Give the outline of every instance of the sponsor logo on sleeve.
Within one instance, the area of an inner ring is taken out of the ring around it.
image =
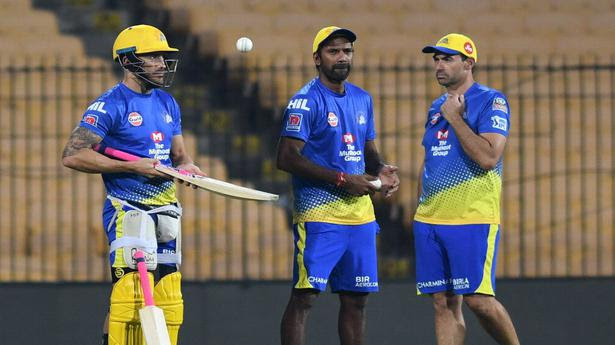
[[[97,127],[98,120],[98,116],[93,114],[85,114],[82,120],[82,122],[84,122],[95,127]]]
[[[128,121],[131,125],[136,127],[141,126],[142,122],[143,124],[143,119],[141,115],[137,112],[131,112],[128,116]]]
[[[338,117],[333,112],[329,112],[327,118],[327,120],[330,126],[332,127],[336,127],[338,124]]]
[[[437,122],[441,116],[441,115],[439,112],[433,115],[432,116],[430,122],[433,125],[437,123]]]
[[[308,99],[297,98],[290,101],[287,107],[287,109],[299,109],[307,111],[310,111],[310,108],[308,107],[307,106]]]
[[[287,132],[288,131],[300,131],[302,119],[302,114],[296,113],[291,113],[289,115],[286,127]]]
[[[508,122],[507,119],[499,116],[492,116],[491,119],[493,121],[492,126],[494,128],[501,129],[499,130],[507,131],[508,126]]]
[[[506,101],[505,99],[500,97],[496,97],[493,102],[492,106],[492,110],[498,110],[508,114],[508,110],[507,106]]]
[[[86,109],[88,110],[97,111],[102,113],[104,114],[107,112],[103,109],[106,102],[98,101],[93,103]]]

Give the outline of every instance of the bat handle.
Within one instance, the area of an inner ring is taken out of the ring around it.
[[[145,261],[145,258],[143,252],[139,250],[137,250],[134,257],[137,262],[137,267],[139,274],[142,289],[146,306],[151,306],[155,305],[153,300],[152,291]]]
[[[104,148],[103,152],[100,152],[101,144],[97,144],[92,147],[94,151],[96,151],[104,154],[111,157],[119,159],[125,161],[135,161],[140,159],[141,157],[125,152],[108,147]]]

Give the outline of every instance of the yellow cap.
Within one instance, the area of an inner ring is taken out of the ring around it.
[[[141,25],[130,26],[122,31],[117,37],[113,46],[113,59],[116,60],[119,54],[130,52],[134,52],[137,54],[142,54],[154,52],[175,52],[179,50],[169,46],[165,36],[160,30],[153,26],[141,24]]]
[[[452,55],[456,55],[461,54],[469,58],[473,58],[476,63],[477,61],[477,49],[473,41],[467,36],[456,33],[451,33],[441,38],[434,46],[427,46],[421,50],[424,53],[432,53],[439,52]]]
[[[344,37],[348,39],[352,44],[356,39],[356,35],[352,31],[338,27],[334,26],[327,26],[329,27],[322,28],[316,35],[313,42],[313,53],[317,52],[321,44],[330,37],[334,35],[339,35]]]

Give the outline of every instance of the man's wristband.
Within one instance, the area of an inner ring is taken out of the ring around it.
[[[346,178],[346,174],[343,172],[337,172],[336,179],[336,185],[337,187],[341,187],[345,185],[347,181]]]

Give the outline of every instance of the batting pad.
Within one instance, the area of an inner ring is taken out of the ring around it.
[[[157,306],[162,309],[167,323],[167,327],[171,342],[172,345],[177,345],[179,329],[183,321],[183,300],[181,290],[181,272],[174,272],[163,277],[154,287],[154,300]]]
[[[129,272],[114,284],[110,299],[109,338],[109,345],[145,345],[140,323],[139,314],[138,310],[143,307],[144,301],[141,288],[139,284],[139,277],[137,272]],[[149,273],[150,284],[153,284],[153,275]]]

